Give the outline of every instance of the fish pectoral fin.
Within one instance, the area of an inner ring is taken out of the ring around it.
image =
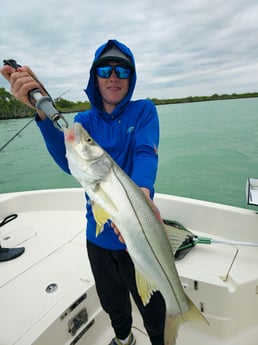
[[[145,277],[141,272],[136,269],[135,272],[137,289],[142,301],[144,306],[145,306],[148,304],[153,293],[153,292],[158,290],[157,286],[151,281],[150,280],[145,278]]]
[[[94,202],[92,202],[92,209],[94,217],[95,220],[97,224],[96,229],[96,237],[103,231],[103,227],[107,220],[111,218],[110,214],[101,207],[98,203]],[[98,198],[106,205],[108,205],[109,210],[114,213],[118,211],[115,205],[112,200],[102,187],[100,183],[97,189]]]
[[[110,220],[110,215],[101,207],[98,204],[94,203],[93,202],[92,209],[94,217],[95,220],[97,224],[96,227],[96,238],[103,230],[105,222],[106,223],[109,218]]]

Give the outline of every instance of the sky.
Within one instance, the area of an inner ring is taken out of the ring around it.
[[[132,51],[136,59],[137,83],[133,98],[179,98],[193,96],[254,92],[258,92],[258,0],[155,0],[133,0],[129,1],[107,0],[9,0],[2,3],[0,11],[0,60],[12,58],[22,65],[29,65],[53,98],[60,97],[74,101],[83,101],[88,99],[83,91],[87,83],[94,54],[98,47],[110,39],[116,39],[127,45]],[[4,87],[9,91],[9,83],[0,75],[0,87]]]

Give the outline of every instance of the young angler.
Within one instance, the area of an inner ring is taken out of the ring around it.
[[[97,49],[91,69],[88,84],[85,91],[91,104],[91,110],[79,113],[75,116],[74,121],[81,123],[93,138],[117,163],[143,191],[146,195],[152,199],[154,195],[154,184],[156,176],[158,163],[157,149],[159,142],[159,125],[157,111],[152,102],[148,100],[131,101],[136,82],[136,74],[134,57],[129,48],[116,40],[110,40]],[[136,286],[134,266],[121,237],[117,236],[118,230],[108,221],[104,226],[104,230],[96,238],[96,223],[93,215],[90,201],[86,194],[87,224],[86,232],[87,244],[87,251],[95,281],[98,295],[103,309],[108,313],[115,335],[109,345],[132,345],[136,343],[135,337],[131,331],[132,325],[132,309],[130,299],[131,294],[142,316],[144,325],[149,336],[152,345],[164,345],[165,302],[160,292],[155,292],[146,306],[143,305]],[[70,174],[65,154],[63,133],[54,127],[52,121],[41,111],[36,116],[36,121],[46,143],[47,148],[58,165],[65,171]],[[22,67],[15,71],[11,66],[6,66],[2,69],[2,73],[10,82],[12,92],[17,99],[31,106],[27,96],[29,91],[35,88],[39,88],[44,92],[31,70],[27,67]]]

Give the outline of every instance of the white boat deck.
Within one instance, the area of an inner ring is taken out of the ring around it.
[[[18,217],[0,228],[0,242],[3,247],[25,247],[25,252],[20,257],[8,262],[0,262],[0,328],[0,345],[45,345],[49,344],[62,345],[88,344],[94,345],[108,344],[113,335],[108,319],[99,304],[85,249],[85,224],[84,195],[81,189],[69,189],[0,195],[0,219],[16,212]],[[195,247],[184,259],[177,262],[177,268],[183,285],[187,294],[209,321],[209,325],[194,323],[187,323],[181,326],[176,345],[196,344],[201,345],[253,345],[257,344],[258,330],[258,248],[223,244],[201,245]],[[258,242],[258,216],[256,212],[182,198],[157,195],[156,201],[164,219],[175,219],[183,224],[197,235],[215,238],[232,239],[242,241]],[[134,309],[134,330],[138,345],[150,345],[138,313]],[[75,331],[71,323],[78,322],[79,315],[83,315],[82,323]]]

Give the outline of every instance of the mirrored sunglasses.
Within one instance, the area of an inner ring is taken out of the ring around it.
[[[101,66],[96,68],[97,75],[101,78],[110,78],[111,75],[114,70],[116,74],[119,79],[125,79],[129,78],[131,73],[131,69],[126,67],[120,66],[119,65],[113,66],[108,65],[106,66]]]

